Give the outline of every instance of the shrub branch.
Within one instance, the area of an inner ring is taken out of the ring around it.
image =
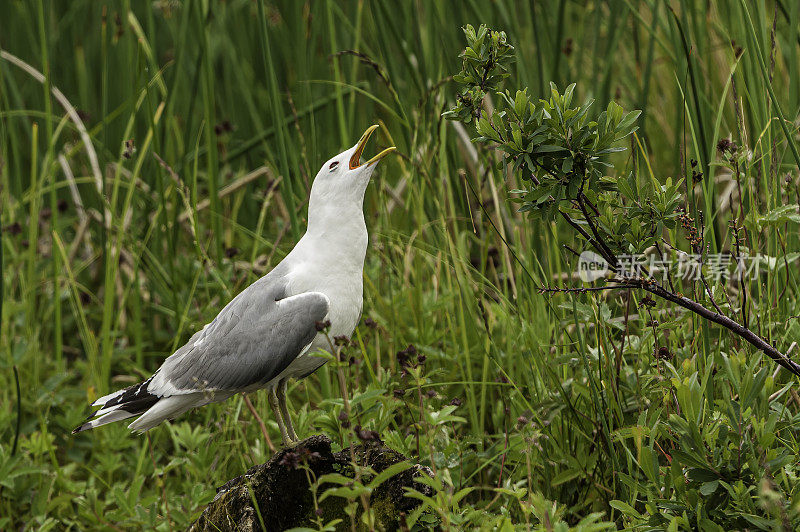
[[[507,66],[513,59],[513,47],[508,43],[504,32],[493,31],[483,25],[476,29],[468,25],[464,29],[468,44],[462,55],[462,70],[452,78],[464,87],[456,97],[456,105],[444,114],[445,118],[473,124],[478,135],[472,142],[489,144],[505,154],[513,172],[522,177],[523,188],[513,191],[521,213],[551,221],[560,216],[605,260],[615,275],[614,285],[588,288],[540,288],[541,293],[567,292],[582,293],[621,289],[640,289],[723,327],[742,338],[794,375],[800,376],[800,366],[752,330],[724,314],[716,301],[702,268],[705,264],[705,239],[692,218],[683,213],[685,198],[680,191],[683,181],[659,183],[651,177],[643,184],[633,172],[617,177],[606,175],[613,166],[608,160],[609,154],[626,150],[617,145],[634,134],[640,111],[626,113],[613,101],[596,117],[589,117],[591,100],[578,107],[571,106],[574,84],[561,91],[552,83],[549,99],[532,100],[526,90],[499,92],[500,83],[508,76]],[[669,289],[656,282],[644,267],[640,278],[622,275],[618,256],[643,252],[651,247],[659,248],[665,229],[676,229],[678,220],[686,231],[690,249],[699,256],[699,281],[714,310],[675,291],[671,278]],[[483,99],[490,90],[499,95],[499,103],[491,114],[482,112]],[[745,309],[742,319],[747,323]]]

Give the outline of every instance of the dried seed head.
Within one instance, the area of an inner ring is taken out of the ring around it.
[[[727,154],[731,154],[735,152],[738,148],[737,144],[731,140],[727,138],[723,138],[718,141],[717,146],[716,145],[718,151],[722,153],[723,155]]]
[[[287,451],[281,459],[279,463],[288,469],[296,469],[300,466],[301,460],[300,454],[295,451]]]
[[[738,59],[743,53],[743,49],[740,45],[739,46],[735,40],[731,39],[730,43],[733,50],[734,50],[735,56]]]
[[[641,304],[643,306],[653,308],[656,304],[656,302],[650,296],[646,296],[642,299]]]
[[[127,159],[131,159],[133,154],[136,151],[134,139],[129,139],[124,142],[123,151],[123,157]]]
[[[371,430],[362,428],[359,424],[354,427],[354,432],[359,439],[363,441],[380,441],[379,434],[375,431]]]
[[[3,231],[13,236],[20,234],[22,232],[22,228],[19,222],[15,222],[3,228]]]
[[[673,358],[673,356],[668,347],[664,346],[662,346],[658,348],[658,349],[656,357],[659,359],[665,360],[669,360]]]
[[[334,345],[339,346],[348,346],[350,342],[350,339],[345,335],[336,335],[338,336],[334,336],[333,341],[334,339]]]
[[[572,54],[574,49],[573,44],[574,40],[570,37],[566,39],[565,44],[562,50],[563,54],[568,57]]]
[[[405,349],[398,352],[397,355],[397,359],[400,366],[404,368],[408,368],[413,367],[412,357],[417,354],[417,349],[413,344],[409,344]]]
[[[215,134],[219,136],[219,135],[230,132],[234,129],[232,125],[228,120],[225,120],[214,126]]]
[[[339,421],[341,426],[345,429],[350,427],[350,422],[346,411],[342,410],[337,417]]]

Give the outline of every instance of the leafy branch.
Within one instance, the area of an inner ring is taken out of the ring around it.
[[[690,311],[704,319],[722,326],[745,340],[794,374],[800,376],[800,366],[759,335],[722,312],[702,271],[706,248],[702,232],[697,230],[694,219],[684,212],[684,198],[680,191],[683,181],[667,178],[663,184],[651,177],[642,182],[634,172],[611,176],[615,168],[608,158],[614,153],[627,150],[619,144],[633,136],[640,111],[626,112],[612,100],[596,117],[592,112],[593,100],[589,99],[580,106],[573,105],[575,84],[570,85],[562,92],[551,82],[548,98],[533,100],[526,87],[513,93],[500,89],[515,52],[504,32],[491,30],[482,24],[477,30],[468,24],[464,29],[468,45],[461,54],[462,70],[452,78],[462,85],[453,108],[443,114],[446,118],[474,125],[477,135],[472,142],[490,145],[501,152],[523,184],[520,189],[510,191],[519,207],[531,219],[552,221],[560,216],[605,261],[612,274],[605,289],[636,288]],[[642,266],[635,276],[626,275],[621,268],[619,257],[656,252],[662,260],[665,229],[681,229],[685,231],[691,250],[701,258],[699,281],[714,310],[676,291],[668,271],[665,277],[669,288],[660,283]],[[483,111],[483,100],[489,92],[497,95],[499,103],[491,114]],[[560,288],[543,291],[584,292],[585,288]]]

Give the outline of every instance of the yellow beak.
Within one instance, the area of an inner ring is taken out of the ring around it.
[[[370,126],[364,133],[358,142],[355,150],[349,162],[349,169],[351,170],[361,167],[359,163],[362,153],[367,142],[372,134],[379,126],[377,125]],[[364,164],[368,166],[377,162],[384,157],[397,149],[393,146],[385,149]]]

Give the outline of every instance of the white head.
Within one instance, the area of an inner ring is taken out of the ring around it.
[[[393,151],[395,147],[386,148],[365,163],[361,164],[360,159],[365,146],[371,135],[380,126],[374,125],[366,130],[356,145],[325,162],[313,181],[309,202],[309,226],[317,220],[321,221],[330,222],[355,207],[360,212],[363,207],[363,198],[371,177],[379,161]]]

